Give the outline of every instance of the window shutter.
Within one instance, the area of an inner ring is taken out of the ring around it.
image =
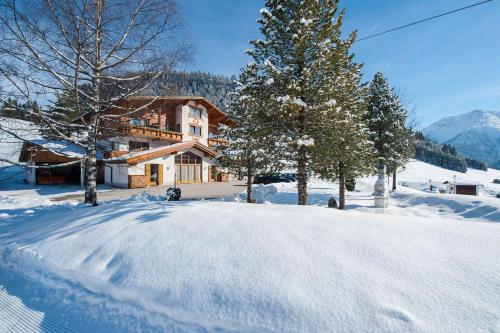
[[[150,176],[151,171],[150,168],[150,164],[145,164],[145,176]]]
[[[158,164],[158,177],[157,179],[158,185],[163,185],[163,164]]]

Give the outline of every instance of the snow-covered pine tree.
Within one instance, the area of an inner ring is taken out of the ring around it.
[[[393,175],[393,189],[396,189],[396,174],[398,168],[404,166],[413,154],[413,141],[411,131],[405,127],[407,116],[407,112],[400,99],[394,91],[389,85],[382,73],[378,72],[371,83],[369,89],[369,96],[368,111],[366,115],[366,119],[370,132],[370,139],[374,142],[375,154],[377,159],[377,163],[381,163],[387,166],[387,173]]]
[[[268,97],[268,111],[271,119],[280,130],[283,144],[287,145],[291,161],[294,161],[297,168],[298,194],[298,205],[307,205],[307,173],[311,168],[311,153],[315,145],[315,137],[321,129],[318,114],[328,97],[327,87],[335,79],[327,75],[332,71],[322,66],[343,66],[330,59],[325,62],[325,57],[332,52],[327,49],[336,47],[334,41],[340,33],[342,14],[338,15],[338,0],[266,0],[266,8],[261,9],[260,29],[264,40],[252,40],[253,49],[247,51],[253,58],[259,69],[258,74],[267,87]]]
[[[321,121],[320,130],[315,137],[317,143],[313,150],[313,168],[323,179],[338,180],[339,184],[339,209],[345,209],[345,186],[346,180],[371,173],[373,164],[373,145],[368,139],[368,130],[363,118],[366,108],[364,97],[366,93],[366,87],[360,85],[361,75],[361,65],[353,62],[353,55],[349,54],[349,50],[355,39],[355,33],[351,34],[348,39],[342,41],[339,30],[331,44],[326,46],[324,62],[325,77],[331,78],[329,84],[322,94],[329,97],[320,108],[319,117]]]
[[[61,91],[60,93],[56,93],[56,101],[52,107],[46,110],[41,109],[40,112],[43,116],[39,116],[40,134],[45,138],[49,140],[61,140],[60,133],[67,137],[78,136],[82,134],[78,127],[74,126],[73,121],[79,117],[82,112],[81,110],[86,110],[83,112],[88,112],[92,111],[88,107],[88,102],[81,102],[86,100],[86,97],[82,95],[78,98],[75,97],[73,91]],[[83,86],[81,89],[85,89]],[[53,129],[55,126],[56,130]]]
[[[255,64],[250,64],[242,71],[227,111],[227,116],[234,122],[234,126],[223,126],[221,138],[228,140],[230,145],[226,147],[220,147],[219,163],[236,174],[242,174],[246,176],[247,186],[247,203],[253,203],[252,186],[253,177],[258,173],[278,171],[282,166],[280,155],[279,143],[270,122],[264,120],[267,109],[264,97],[264,86],[259,82],[256,73],[258,69]]]

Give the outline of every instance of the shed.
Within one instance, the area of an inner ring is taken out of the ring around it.
[[[452,193],[464,195],[472,195],[476,196],[479,195],[479,192],[482,186],[484,185],[478,182],[470,181],[457,181],[453,182],[445,181],[444,184],[445,184],[448,191],[446,192],[451,193]]]
[[[19,162],[26,163],[27,166],[55,166],[48,168],[27,168],[26,181],[31,184],[45,185],[48,184],[81,184],[83,180],[83,173],[81,162],[85,154],[84,149],[69,142],[58,140],[50,140],[36,139],[38,140],[27,141],[23,143],[19,158]],[[103,176],[102,167],[102,161],[98,161],[98,176],[97,182],[102,183]]]

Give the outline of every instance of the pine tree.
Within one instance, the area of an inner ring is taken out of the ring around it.
[[[366,105],[364,98],[367,89],[360,85],[361,76],[360,72],[361,66],[353,61],[353,55],[349,54],[349,49],[356,38],[353,33],[346,41],[341,41],[339,35],[334,42],[336,46],[331,54],[325,58],[331,62],[324,67],[329,70],[328,77],[334,78],[325,93],[330,98],[323,106],[322,112],[320,113],[321,127],[320,135],[316,136],[317,144],[313,152],[314,166],[315,171],[319,173],[322,178],[330,180],[339,180],[339,209],[345,209],[345,195],[346,181],[364,175],[369,174],[373,171],[372,166],[373,145],[368,139],[368,131],[363,118]]]
[[[3,102],[1,107],[0,108],[0,116],[7,117],[7,118],[22,119],[22,120],[25,118],[23,113],[21,109],[21,107],[16,99],[9,97]]]
[[[90,110],[85,102],[86,100],[82,93],[77,99],[73,91],[64,91],[56,95],[57,99],[51,108],[44,112],[48,115],[44,117],[40,117],[40,132],[43,137],[50,140],[57,140],[61,137],[54,132],[54,126],[57,130],[57,133],[61,133],[67,137],[71,137],[78,136],[81,132],[79,126],[75,126],[74,122],[82,114]],[[81,90],[88,90],[88,88],[82,87]]]
[[[294,161],[297,170],[298,192],[298,205],[307,205],[307,172],[312,169],[311,155],[316,146],[315,137],[319,136],[322,129],[319,114],[329,99],[329,87],[335,79],[331,74],[334,66],[347,66],[347,64],[338,63],[331,56],[337,47],[337,42],[340,38],[340,30],[342,22],[343,12],[338,15],[338,0],[266,0],[266,8],[261,10],[260,29],[264,39],[252,41],[253,49],[248,52],[258,67],[259,80],[266,85],[267,107],[270,120],[281,132],[281,142],[288,147],[290,161]]]
[[[400,99],[394,91],[394,89],[390,88],[384,76],[379,71],[375,76],[369,87],[369,96],[368,111],[366,115],[367,124],[370,130],[370,139],[373,140],[377,162],[386,165],[388,174],[393,174],[393,189],[396,189],[396,174],[399,167],[404,166],[413,154],[413,140],[410,132],[405,126],[407,116],[407,112]]]
[[[222,166],[227,168],[236,174],[245,174],[247,182],[247,203],[253,203],[252,186],[253,177],[259,173],[278,171],[282,166],[279,146],[272,127],[269,122],[262,120],[267,110],[265,100],[261,98],[264,93],[262,84],[258,80],[257,67],[254,63],[243,70],[227,111],[228,117],[234,122],[234,126],[227,126],[223,128],[221,137],[229,141],[230,145],[226,147],[221,147],[219,161]]]

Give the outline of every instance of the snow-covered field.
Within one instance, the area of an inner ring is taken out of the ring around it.
[[[390,208],[384,211],[374,208],[371,194],[374,178],[358,180],[357,191],[348,193],[348,211],[325,208],[328,197],[337,194],[336,184],[318,182],[310,184],[310,207],[290,205],[296,202],[295,184],[278,184],[256,189],[267,204],[252,205],[240,202],[242,195],[217,201],[195,201],[168,203],[143,195],[125,201],[107,202],[95,208],[71,202],[53,203],[42,195],[10,196],[0,194],[0,331],[7,331],[16,324],[30,331],[55,331],[57,327],[90,332],[136,331],[221,332],[500,332],[500,200],[485,192],[479,197],[434,194],[402,186],[392,195]],[[400,182],[448,181],[454,173],[413,160],[399,177]],[[491,180],[500,177],[500,173],[473,171],[461,177],[482,182],[493,190],[500,190]]]

